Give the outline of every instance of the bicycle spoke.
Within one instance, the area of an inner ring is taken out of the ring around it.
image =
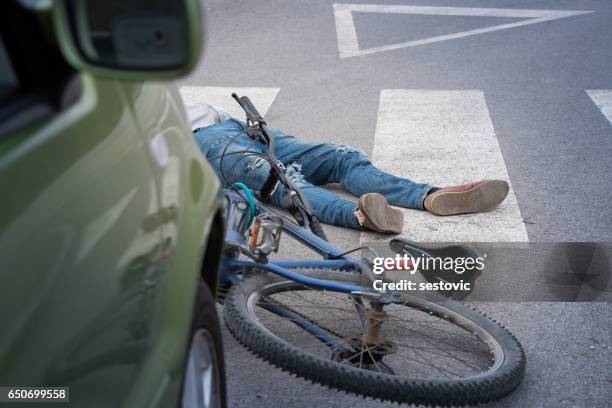
[[[433,312],[408,303],[397,303],[385,306],[388,317],[382,324],[382,333],[387,349],[379,349],[380,345],[368,344],[360,339],[367,327],[363,327],[359,314],[368,312],[369,308],[352,296],[327,290],[314,289],[301,285],[288,290],[282,289],[259,298],[256,304],[261,308],[259,320],[278,336],[308,352],[365,370],[398,375],[406,374],[426,378],[461,378],[488,370],[493,356],[487,345],[475,333],[437,311]],[[266,309],[267,306],[275,306],[293,314],[285,316]],[[327,338],[305,327],[305,322],[326,333]]]
[[[475,370],[479,370],[483,368],[489,368],[487,367],[479,367],[469,363],[469,362],[465,360],[455,356],[452,356],[452,359],[458,361],[462,363],[468,367],[473,369]],[[437,352],[433,350],[435,350],[435,348],[431,348],[425,351],[426,352],[432,354],[438,355],[440,356],[449,357],[449,356],[445,351],[441,351]],[[407,347],[403,345],[395,343],[397,344],[395,345],[402,346],[411,350],[420,350],[421,353],[425,350],[422,348],[417,348]]]

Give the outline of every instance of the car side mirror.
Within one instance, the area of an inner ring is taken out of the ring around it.
[[[198,61],[202,44],[204,19],[199,0],[55,0],[53,7],[53,16],[56,33],[60,47],[67,60],[77,69],[88,71],[96,75],[128,80],[161,79],[172,79],[187,73]]]

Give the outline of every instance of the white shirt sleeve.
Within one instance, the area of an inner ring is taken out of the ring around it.
[[[221,108],[204,103],[198,102],[187,104],[185,106],[191,126],[192,130],[213,125],[224,121],[231,118],[231,116],[228,112]]]

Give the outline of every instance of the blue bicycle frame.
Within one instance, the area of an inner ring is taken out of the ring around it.
[[[369,266],[363,261],[344,255],[342,251],[314,234],[310,231],[298,225],[287,217],[280,215],[283,220],[282,228],[284,232],[309,248],[321,255],[323,259],[295,261],[283,260],[272,260],[266,263],[259,263],[252,260],[241,260],[233,256],[226,256],[222,261],[220,272],[220,281],[234,284],[239,282],[236,272],[247,269],[254,268],[267,271],[291,280],[314,288],[347,293],[370,291],[374,293],[379,293],[374,290],[342,282],[312,278],[297,271],[304,268],[329,269],[345,271],[349,273],[362,271]],[[228,202],[227,211],[227,219],[231,219],[238,203],[245,201],[239,194],[231,190],[225,190],[225,195]],[[241,234],[228,228],[226,232],[226,242],[231,241],[235,242],[246,239]],[[256,213],[267,212],[277,213],[257,201]]]
[[[365,261],[357,259],[344,255],[342,251],[314,234],[310,231],[298,225],[290,219],[257,202],[256,207],[256,214],[263,212],[273,212],[283,219],[282,230],[299,242],[321,255],[323,259],[294,261],[286,260],[272,260],[265,263],[260,263],[253,260],[239,260],[236,255],[225,256],[222,261],[220,269],[220,283],[239,284],[240,280],[237,272],[247,269],[255,269],[264,270],[301,284],[314,288],[350,294],[367,294],[380,295],[375,289],[331,280],[313,278],[300,273],[299,269],[310,268],[315,268],[319,270],[339,270],[348,273],[360,272],[369,267]],[[333,349],[342,349],[347,347],[332,338],[327,333],[293,312],[277,305],[266,304],[261,306],[279,316],[289,319],[295,324],[311,334],[325,345]],[[228,203],[227,208],[227,220],[232,219],[239,203],[245,200],[235,191],[225,190],[225,195]],[[237,231],[231,229],[228,224],[225,237],[226,243],[244,243],[247,239]]]

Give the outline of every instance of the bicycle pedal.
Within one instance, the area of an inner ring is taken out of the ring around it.
[[[262,213],[257,215],[251,228],[251,232],[249,240],[249,250],[253,253],[259,256],[266,256],[273,252],[278,252],[282,229],[282,218],[276,215],[268,213]]]

